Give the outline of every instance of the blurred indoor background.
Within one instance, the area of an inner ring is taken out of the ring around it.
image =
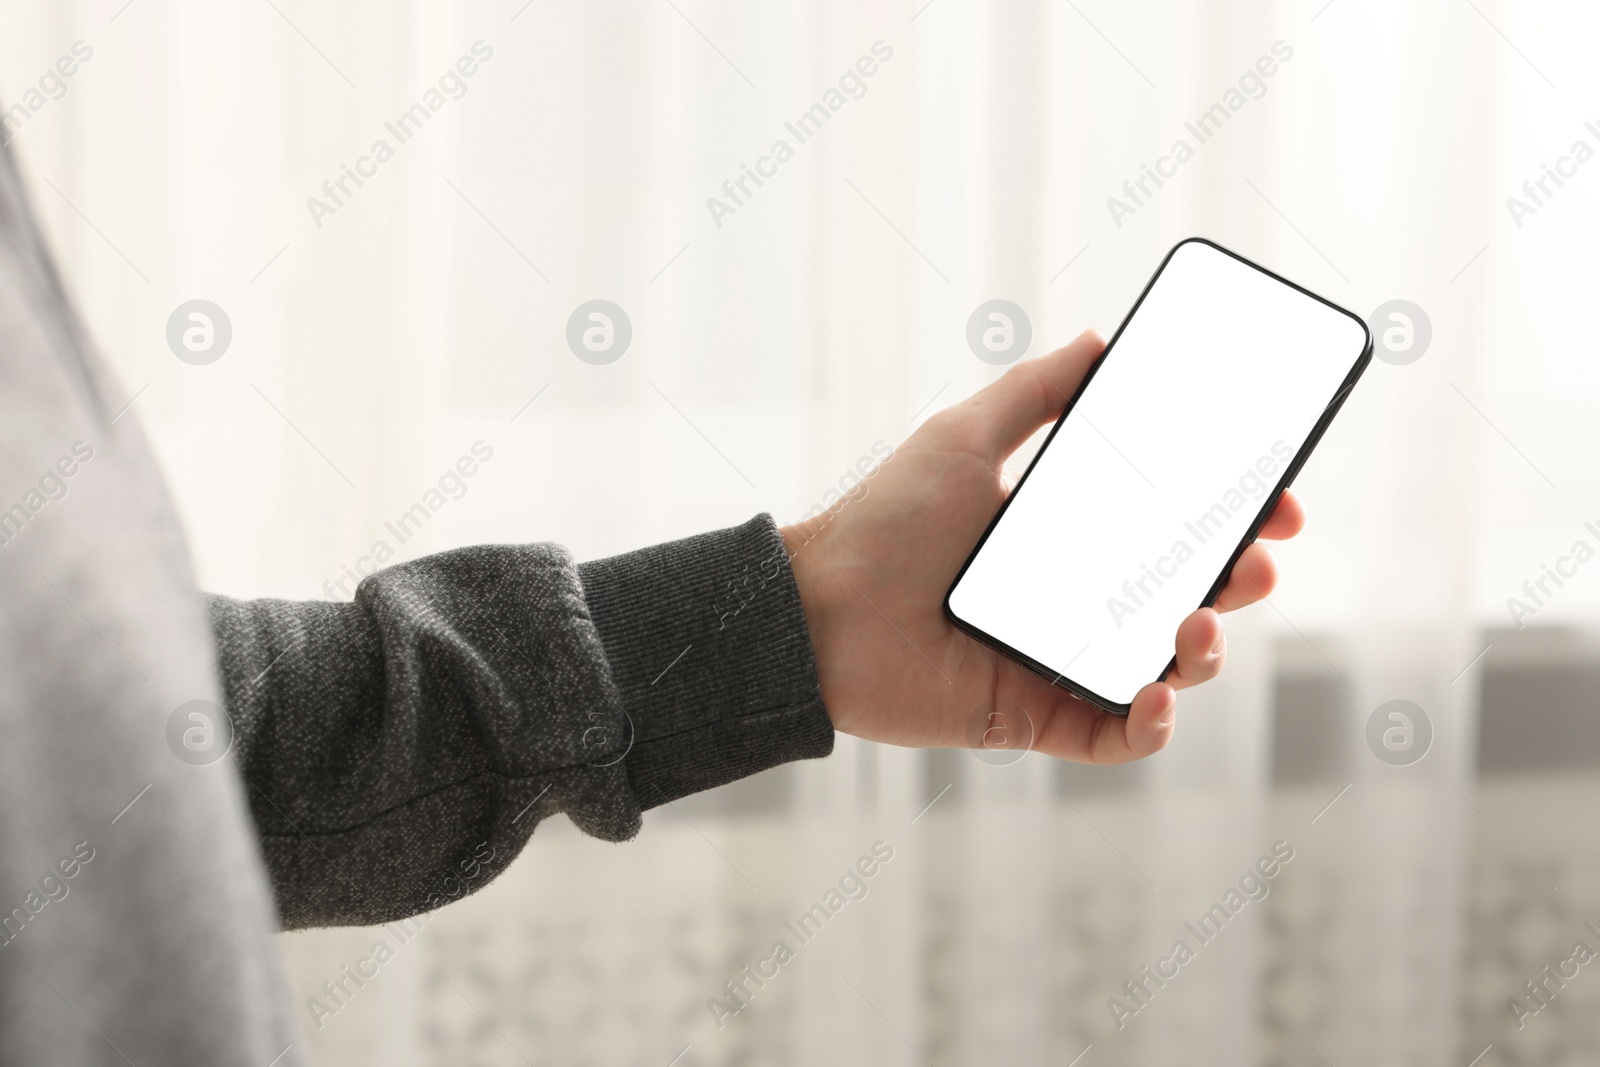
[[[332,1015],[308,1003],[392,930],[316,931],[281,939],[310,1059],[324,1065],[1143,1064],[1590,1064],[1600,1061],[1600,967],[1573,962],[1577,942],[1600,952],[1599,567],[1576,566],[1529,615],[1507,604],[1600,526],[1600,360],[1595,359],[1600,90],[1593,5],[1499,0],[1311,0],[1282,4],[939,1],[740,4],[704,1],[66,0],[9,9],[0,54],[6,128],[75,296],[167,468],[208,590],[317,599],[478,441],[494,455],[398,552],[399,559],[476,542],[561,541],[587,559],[771,513],[789,521],[818,503],[862,458],[1002,372],[967,346],[968,315],[997,297],[1025,310],[1036,355],[1091,325],[1110,333],[1171,244],[1205,234],[1362,314],[1404,299],[1414,347],[1374,364],[1299,481],[1312,525],[1280,553],[1286,580],[1270,602],[1231,618],[1227,676],[1183,697],[1175,742],[1149,762],[1116,770],[856,744],[650,814],[638,842],[609,846],[551,821],[504,878],[434,917]],[[880,840],[894,853],[853,902],[736,1014],[718,1020],[708,1004]],[[228,351],[205,366],[174,358],[167,321],[188,300],[212,301],[232,324]],[[568,348],[568,317],[597,298],[624,310],[632,342],[600,366]],[[1186,932],[1278,843],[1294,856],[1209,944]],[[803,145],[785,129],[866,56],[877,59]],[[725,214],[706,205],[783,138],[795,153]],[[1375,711],[1406,700],[1411,747],[1368,742]],[[1194,153],[1136,202],[1124,190],[1183,139]],[[1196,955],[1159,988],[1143,975],[1182,938]],[[429,98],[440,104],[402,143],[385,126]],[[1232,101],[1203,144],[1185,125]],[[361,163],[381,138],[394,158]]]

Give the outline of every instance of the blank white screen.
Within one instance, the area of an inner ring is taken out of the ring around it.
[[[1141,687],[1156,679],[1173,656],[1176,627],[1204,598],[1366,347],[1366,330],[1359,320],[1208,244],[1189,240],[1177,247],[949,597],[950,609],[959,619],[1108,701],[1127,705]]]

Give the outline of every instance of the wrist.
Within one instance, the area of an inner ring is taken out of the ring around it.
[[[578,578],[610,680],[621,702],[622,720],[603,737],[616,749],[582,755],[588,768],[618,768],[641,807],[653,807],[792,760],[827,755],[835,733],[821,702],[806,621],[780,556],[789,554],[769,516],[761,515],[743,524],[578,565]]]
[[[778,529],[797,590],[813,646],[818,644],[819,627],[825,626],[817,573],[811,562],[817,554],[815,543],[820,531],[816,520],[817,516]]]
[[[839,579],[833,566],[829,525],[831,511],[779,528],[809,634],[823,702],[836,730],[853,734],[848,717],[848,706],[837,691],[838,660],[836,652],[845,614],[838,589],[849,589],[848,583]]]

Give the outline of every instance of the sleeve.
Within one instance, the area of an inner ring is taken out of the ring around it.
[[[739,526],[576,566],[566,551],[554,545],[484,546],[446,552],[382,570],[359,583],[353,603],[210,599],[233,747],[285,928],[385,922],[431,910],[484,886],[518,854],[540,819],[563,812],[584,832],[614,842],[635,836],[644,810],[792,760],[829,755],[834,734],[820,695],[808,631],[781,539],[769,515]]]

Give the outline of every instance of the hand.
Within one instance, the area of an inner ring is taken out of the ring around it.
[[[864,492],[840,501],[819,516],[782,530],[816,653],[822,696],[836,729],[875,741],[915,747],[971,747],[981,743],[996,708],[1019,705],[1032,721],[1031,749],[1074,761],[1111,764],[1147,756],[1165,746],[1175,726],[1176,690],[1207,681],[1221,671],[1226,641],[1218,614],[1251,604],[1272,592],[1278,575],[1268,547],[1254,542],[1242,553],[1214,609],[1201,608],[1186,618],[1175,635],[1176,667],[1166,678],[1140,689],[1126,718],[1109,715],[970,638],[952,626],[942,611],[942,599],[959,568],[1010,491],[1002,462],[1040,428],[1057,418],[1106,343],[1090,330],[1062,349],[1016,366],[987,388],[928,419],[863,486]],[[1260,532],[1262,538],[1286,539],[1302,529],[1305,514],[1297,499],[1287,491]]]

